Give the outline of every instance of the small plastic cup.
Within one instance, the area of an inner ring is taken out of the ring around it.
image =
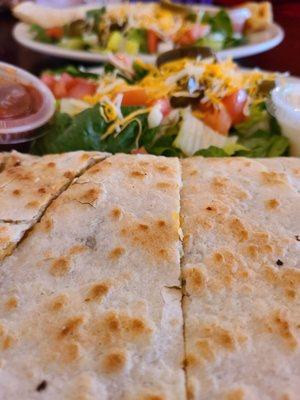
[[[277,120],[281,128],[283,135],[290,139],[291,146],[291,156],[300,157],[300,83],[287,83],[275,88],[272,92],[270,101],[268,105],[268,108],[270,112]]]
[[[32,114],[23,117],[15,118],[0,119],[0,145],[8,145],[27,142],[36,138],[41,135],[35,130],[45,124],[53,115],[55,111],[55,99],[52,93],[44,83],[36,77],[26,71],[6,63],[0,62],[0,81],[16,83],[33,87],[39,95],[39,101],[37,109]]]

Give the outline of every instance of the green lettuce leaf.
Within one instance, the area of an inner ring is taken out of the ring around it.
[[[210,146],[209,148],[200,150],[198,151],[194,154],[195,156],[212,157],[229,157],[229,155],[224,149],[214,146]]]
[[[119,133],[115,133],[110,135],[104,139],[101,138],[107,130],[110,124],[106,122],[100,113],[100,107],[98,103],[95,107],[89,108],[74,116],[73,118],[66,114],[57,112],[52,120],[44,127],[40,129],[40,133],[41,137],[34,141],[31,147],[31,152],[35,154],[59,153],[63,152],[79,150],[92,150],[105,151],[113,153],[122,152],[129,153],[135,148],[151,146],[157,134],[159,127],[151,129],[148,126],[148,113],[139,115],[132,119]],[[137,107],[122,107],[122,112],[125,117],[137,109]]]
[[[36,24],[32,24],[30,27],[30,32],[33,36],[34,39],[38,41],[43,43],[47,43],[52,44],[50,43],[55,43],[55,40],[47,35],[46,30],[40,26]]]
[[[93,31],[96,33],[100,32],[99,31],[99,24],[106,11],[106,8],[104,7],[100,8],[99,8],[88,10],[86,14],[87,19],[89,22]]]
[[[248,150],[242,150],[238,151],[236,155],[242,156],[253,157],[274,157],[285,156],[289,154],[289,140],[285,137],[280,135],[274,134],[269,131],[259,130],[250,136],[239,139],[239,143],[244,146]]]
[[[211,27],[212,32],[218,32],[223,34],[226,38],[230,37],[230,39],[233,35],[233,29],[232,24],[230,18],[228,14],[225,10],[222,9],[215,14],[216,15],[211,15],[210,13],[206,12],[203,17],[202,22],[204,23],[208,23]]]

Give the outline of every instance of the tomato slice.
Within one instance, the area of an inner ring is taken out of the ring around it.
[[[246,105],[248,97],[246,90],[240,89],[230,95],[223,98],[222,102],[224,105],[232,120],[232,124],[234,125],[240,123],[244,120],[245,120],[246,116],[244,113],[244,109]]]
[[[210,31],[210,26],[205,24],[196,24],[180,33],[176,39],[175,38],[175,42],[181,45],[189,45],[193,44],[199,39],[207,35]]]
[[[161,113],[162,113],[165,118],[170,112],[171,112],[172,108],[170,104],[170,102],[168,98],[162,98],[160,99],[150,103],[149,105],[152,106],[159,105]]]
[[[48,37],[55,39],[59,39],[63,36],[64,32],[63,28],[61,27],[55,27],[47,29],[46,28],[46,33]]]
[[[47,74],[49,73],[44,73],[41,78],[42,82],[47,85],[49,89],[53,90],[54,86],[55,86],[56,80],[54,76],[55,75]]]
[[[212,106],[207,109],[203,118],[203,122],[214,130],[221,134],[225,136],[227,136],[230,128],[232,124],[232,120],[226,108],[222,105],[218,108],[219,109],[212,107]]]
[[[148,102],[148,97],[145,89],[143,88],[137,88],[135,89],[131,89],[123,93],[122,106],[146,106]]]
[[[133,149],[131,152],[131,154],[148,154],[148,153],[144,147],[140,147],[142,148]]]
[[[157,51],[159,39],[156,33],[152,30],[147,30],[147,48],[149,53],[152,54],[156,53]]]
[[[69,97],[77,99],[82,99],[84,96],[89,95],[94,95],[97,87],[97,85],[84,79],[79,78],[75,78],[74,81],[73,85],[68,90],[68,97]]]

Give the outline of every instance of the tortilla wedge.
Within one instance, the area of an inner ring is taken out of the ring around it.
[[[45,209],[53,199],[57,196],[70,184],[73,179],[98,160],[103,159],[106,155],[101,153],[91,152],[77,152],[54,155],[49,155],[42,157],[27,155],[15,152],[2,154],[2,172],[0,172],[0,261],[12,251],[24,234],[41,216]]]
[[[157,399],[180,400],[185,399],[184,375],[182,366],[183,350],[180,274],[179,207],[180,167],[178,159],[150,156],[117,155],[107,159],[88,170],[52,203],[43,216],[10,257],[2,263],[0,283],[0,361],[0,386],[5,400],[61,399],[142,400]]]
[[[189,397],[195,400],[230,399],[270,399],[277,400],[298,398],[300,390],[300,299],[299,292],[300,284],[299,251],[300,207],[299,181],[296,177],[300,166],[299,159],[250,160],[246,159],[205,159],[198,157],[182,161],[183,175],[183,186],[181,198],[181,211],[184,242],[183,274],[185,281],[185,294],[183,305],[185,328],[186,367]]]

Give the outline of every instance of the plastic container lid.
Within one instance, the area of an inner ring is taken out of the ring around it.
[[[0,81],[24,85],[27,87],[32,87],[39,95],[39,101],[37,109],[32,113],[26,116],[7,118],[3,119],[0,115],[0,144],[9,144],[26,142],[34,139],[41,134],[33,130],[45,124],[53,115],[55,111],[55,99],[48,87],[39,79],[26,71],[6,63],[0,62]]]
[[[268,104],[268,110],[277,120],[284,135],[289,138],[291,145],[291,156],[300,156],[300,83],[287,83],[285,84],[281,84],[272,91],[270,100]]]

